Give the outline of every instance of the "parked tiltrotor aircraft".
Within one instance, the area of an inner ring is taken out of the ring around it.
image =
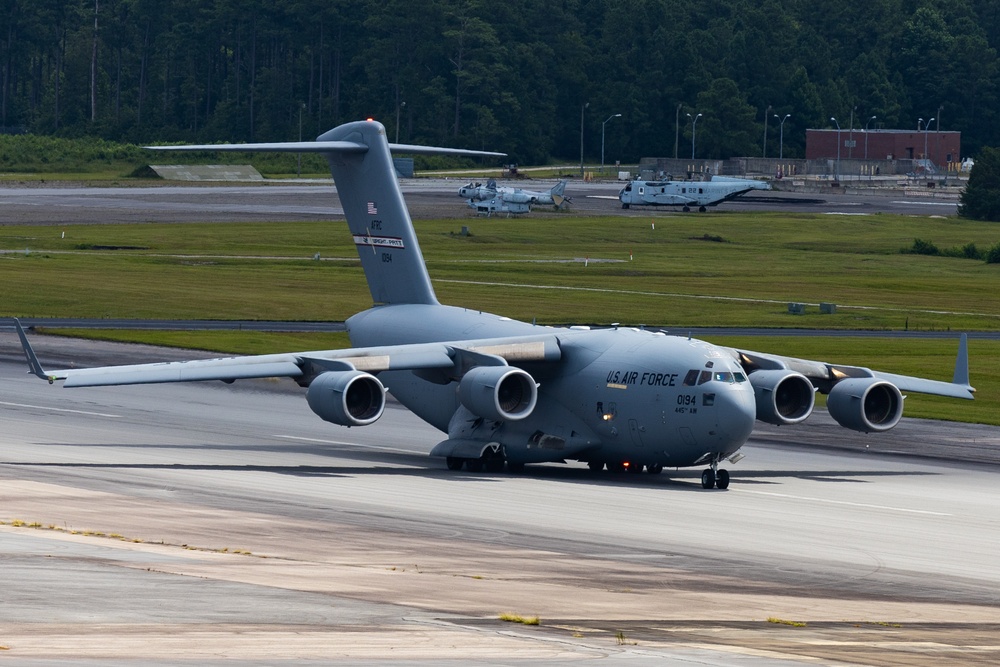
[[[468,205],[480,213],[491,215],[495,213],[520,214],[529,212],[532,205],[549,205],[560,209],[570,201],[564,194],[567,181],[561,181],[547,191],[534,191],[521,188],[498,187],[495,180],[489,180],[486,185],[471,182],[459,189],[458,195],[468,200]]]
[[[813,410],[815,391],[826,393],[829,413],[844,427],[868,433],[894,428],[902,415],[903,391],[972,399],[964,335],[952,383],[884,373],[864,368],[791,358],[717,346],[700,340],[628,328],[596,330],[539,326],[480,311],[442,305],[437,300],[394,172],[389,150],[430,152],[436,149],[389,145],[382,124],[362,121],[341,125],[311,142],[247,145],[174,147],[190,150],[312,151],[326,155],[375,305],[346,321],[354,349],[334,350],[66,370],[45,370],[39,363],[20,324],[16,323],[31,372],[48,382],[64,381],[66,387],[274,377],[290,377],[304,387],[309,407],[324,420],[343,426],[367,426],[383,415],[387,390],[415,414],[447,435],[429,454],[445,459],[448,469],[478,471],[518,470],[528,463],[582,461],[598,469],[661,472],[663,467],[703,466],[702,487],[727,488],[730,478],[722,463],[737,460],[757,421],[791,425],[804,421]]]
[[[631,206],[681,206],[686,213],[693,207],[698,207],[700,212],[705,212],[708,206],[714,206],[737,197],[751,190],[771,190],[770,185],[765,181],[715,176],[708,180],[701,181],[687,180],[645,181],[638,180],[629,182],[620,192],[619,197],[623,209],[627,209]]]

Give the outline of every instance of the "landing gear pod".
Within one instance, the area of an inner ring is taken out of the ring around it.
[[[782,370],[770,370],[751,373],[749,379],[754,389],[757,419],[774,425],[787,425],[800,423],[810,415],[814,407],[815,393],[813,386],[805,376],[797,372]]]
[[[898,388],[890,382],[873,378],[856,378],[841,381],[832,388],[827,399],[827,405],[830,415],[839,423],[846,428],[861,432],[884,432],[896,426],[902,415],[903,398]]]
[[[508,366],[483,366],[474,368],[464,375],[458,389],[459,399],[463,406],[475,415],[497,421],[514,421],[526,418],[533,410],[537,401],[537,387],[532,377],[526,371]]]
[[[373,423],[382,415],[385,404],[385,388],[373,375],[360,371],[332,371],[323,373],[314,379],[308,388],[306,396],[310,408],[325,421],[346,426],[363,426]]]

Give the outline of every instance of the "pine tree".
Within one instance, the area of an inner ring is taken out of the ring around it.
[[[1000,149],[985,146],[978,156],[970,174],[969,181],[961,197],[959,209],[959,216],[966,218],[1000,222]]]

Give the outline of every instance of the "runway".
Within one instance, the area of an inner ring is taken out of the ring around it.
[[[372,427],[343,429],[315,418],[295,385],[264,382],[63,390],[26,375],[22,364],[0,365],[0,559],[5,574],[0,619],[2,655],[21,664],[307,664],[314,660],[337,664],[565,664],[583,662],[689,665],[995,664],[1000,661],[999,468],[987,465],[861,452],[752,440],[727,492],[701,490],[696,469],[659,475],[595,475],[581,464],[532,466],[522,475],[453,473],[425,454],[443,436],[396,406]],[[909,421],[896,429],[912,440],[941,438],[940,433]],[[541,617],[538,627],[499,621],[501,612]],[[972,438],[998,439],[997,429],[985,428]]]
[[[80,187],[56,184],[0,184],[0,224],[47,224],[56,225],[102,223],[180,222],[301,221],[342,219],[344,214],[331,179],[302,182],[271,181],[258,184],[218,184],[180,185],[168,183],[153,185],[133,184],[110,186]],[[897,193],[874,190],[869,194],[804,194],[789,192],[753,193],[711,209],[715,211],[776,211],[846,215],[869,215],[879,213],[922,215],[955,215],[957,200],[926,197],[905,197]],[[401,187],[412,218],[474,218],[478,217],[456,193],[469,179],[420,178],[401,180]],[[571,198],[570,211],[580,215],[644,216],[678,214],[678,209],[667,207],[636,207],[622,211],[617,195],[623,184],[616,181],[570,182],[565,193]],[[508,186],[548,190],[556,180],[504,182]],[[545,207],[537,207],[528,218],[553,214]]]

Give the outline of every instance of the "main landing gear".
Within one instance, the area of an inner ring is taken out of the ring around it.
[[[727,470],[718,468],[718,461],[713,461],[710,468],[702,472],[701,482],[703,489],[710,489],[714,487],[720,489],[724,489],[728,488],[730,480],[730,476]]]
[[[446,457],[446,463],[448,470],[459,471],[464,467],[468,472],[479,473],[483,472],[494,473],[502,472],[506,466],[508,472],[522,472],[525,464],[508,462],[500,452],[492,452],[488,451],[482,457],[473,459],[472,458]]]

